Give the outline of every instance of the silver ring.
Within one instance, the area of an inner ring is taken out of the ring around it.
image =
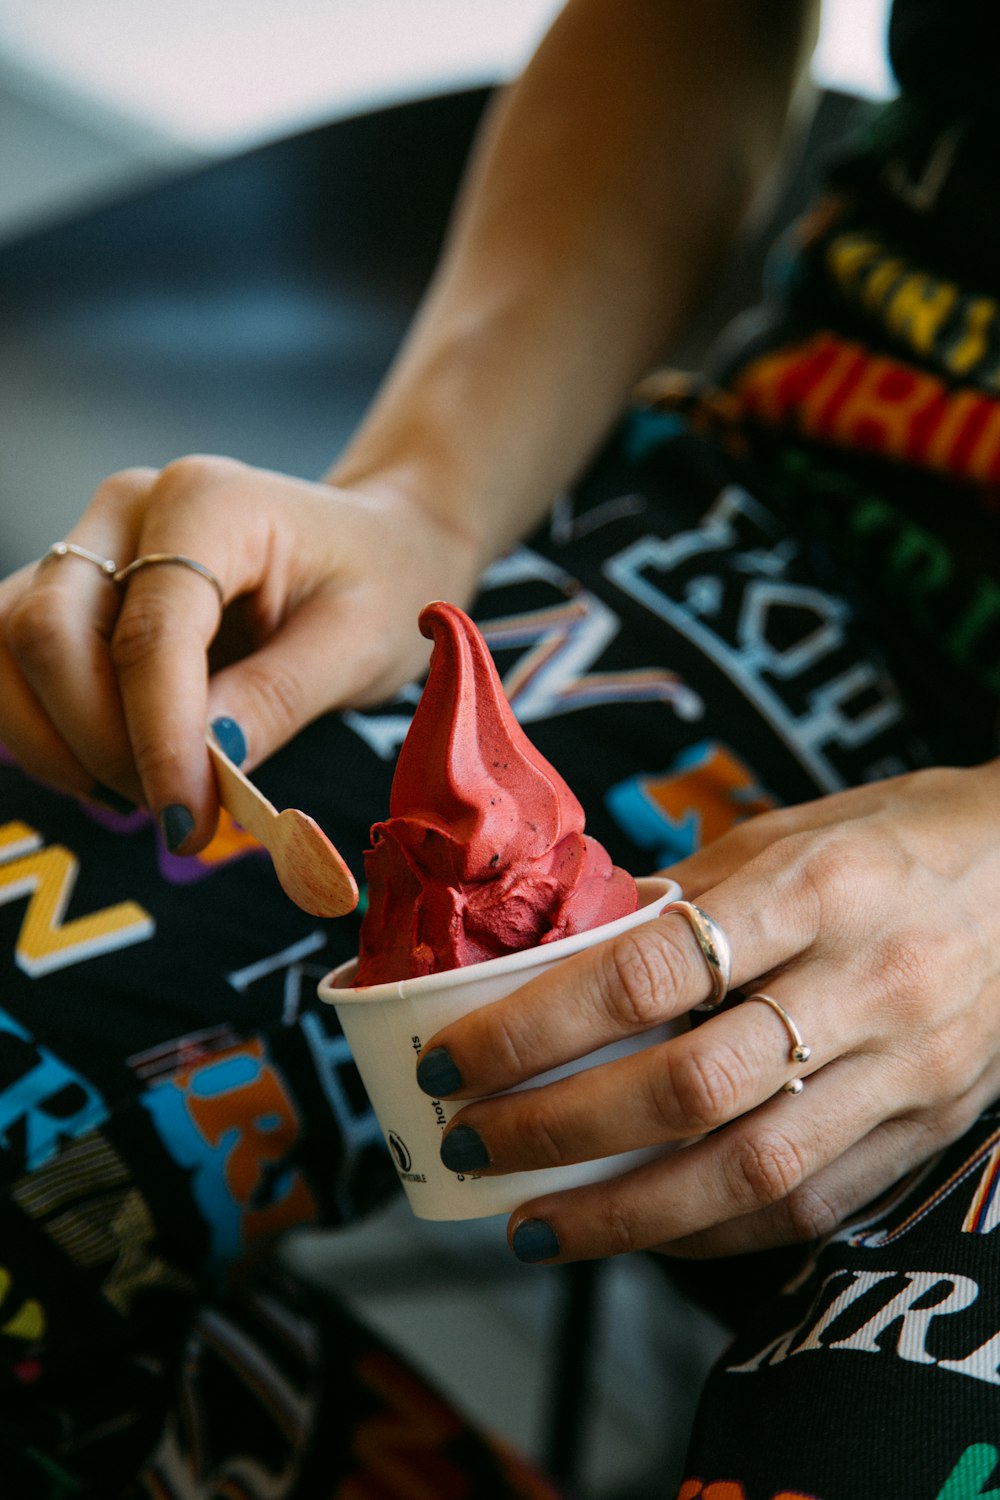
[[[114,560],[107,558],[77,544],[62,540],[53,543],[40,561],[44,562],[47,558],[61,558],[71,555],[81,558],[96,565],[101,571],[111,579],[117,581],[118,566]]]
[[[731,947],[725,934],[717,922],[706,912],[694,903],[679,899],[662,907],[661,915],[675,913],[683,916],[689,925],[708,968],[712,980],[713,990],[709,998],[693,1007],[697,1012],[710,1012],[716,1010],[728,993],[732,969]]]
[[[210,583],[218,597],[220,609],[225,608],[225,598],[222,583],[213,571],[203,564],[187,556],[169,553],[154,553],[141,556],[126,566],[113,572],[114,581],[120,585],[125,585],[134,574],[144,567],[164,565],[179,565],[193,571]]]
[[[763,992],[756,992],[746,996],[746,1001],[757,1001],[765,1004],[779,1017],[787,1032],[791,1043],[788,1060],[793,1063],[803,1063],[809,1061],[813,1051],[804,1041],[793,1019],[780,1003],[771,996]],[[783,1086],[783,1091],[792,1095],[800,1094],[804,1088],[804,1082],[799,1078],[794,1078]]]

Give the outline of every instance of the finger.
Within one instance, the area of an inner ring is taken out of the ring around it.
[[[935,1154],[962,1137],[1000,1094],[1000,1059],[990,1059],[963,1096],[940,1108],[912,1110],[896,1118],[884,1120],[847,1151],[805,1181],[786,1198],[760,1210],[655,1248],[667,1254],[694,1257],[729,1255],[820,1238],[833,1232],[851,1216],[853,1233],[861,1233],[866,1225],[881,1221],[911,1185],[905,1178],[932,1160]],[[890,1199],[883,1196],[898,1183],[902,1185]]]
[[[74,797],[86,797],[92,788],[94,779],[73,753],[70,747],[54,727],[40,702],[25,679],[4,635],[0,635],[0,681],[2,685],[2,721],[0,740],[19,765],[47,784]],[[13,583],[19,574],[7,582]]]
[[[207,698],[207,650],[219,622],[219,605],[202,580],[176,566],[168,580],[135,574],[111,643],[130,744],[147,803],[157,817],[169,849],[194,853],[211,839],[217,816],[215,785],[203,743]],[[154,571],[166,575],[166,567]]]
[[[246,468],[233,461],[185,459],[163,470],[133,546],[137,557],[161,556],[194,560],[199,569],[175,561],[142,567],[127,578],[124,597],[110,643],[131,749],[147,804],[159,820],[166,844],[173,852],[194,853],[206,844],[214,832],[218,811],[215,780],[204,744],[207,715],[208,652],[223,615],[216,578],[225,602],[260,585],[268,554],[258,534],[263,522],[245,502]]]
[[[673,1019],[705,1000],[711,984],[706,962],[684,917],[673,913],[639,925],[609,941],[567,959],[506,998],[463,1017],[429,1039],[418,1063],[418,1081],[424,1090],[439,1095],[441,1074],[459,1083],[443,1090],[449,1097],[477,1096],[498,1092],[623,1037],[632,1036]],[[764,878],[742,873],[711,891],[709,910],[727,935],[733,952],[733,987],[755,980],[797,955],[806,956],[818,933],[818,910],[793,861],[787,861]]]
[[[894,1199],[912,1189],[911,1173],[925,1165],[946,1142],[921,1118],[905,1118],[883,1122],[864,1139],[777,1204],[654,1248],[661,1253],[686,1258],[705,1258],[750,1253],[789,1244],[819,1240],[834,1233],[850,1219],[852,1234],[863,1235],[866,1220],[881,1220],[893,1207]],[[896,1184],[900,1184],[899,1194],[887,1199],[886,1195]],[[971,1126],[978,1111],[970,1111],[968,1122]],[[867,1205],[875,1205],[867,1215],[862,1212]]]
[[[134,767],[108,644],[121,602],[121,591],[113,579],[90,559],[69,553],[45,558],[25,579],[19,596],[5,617],[5,636],[10,651],[42,715],[75,760],[74,779],[89,787],[98,782],[137,802],[142,788]],[[144,480],[122,476],[114,483],[119,504],[99,515],[90,513],[66,538],[100,558],[115,559],[130,547],[128,507]],[[39,767],[35,757],[25,763]]]
[[[248,751],[243,767],[249,771],[279,748],[304,725],[332,708],[352,702],[364,683],[377,696],[381,668],[378,630],[360,630],[351,604],[332,583],[301,603],[274,634],[243,659],[217,672],[209,682],[208,719],[223,715],[234,719],[243,731]],[[412,670],[417,671],[430,648],[413,624]],[[395,676],[385,681],[386,694],[399,686],[399,664],[394,661]]]
[[[156,471],[135,468],[110,477],[97,491],[86,513],[65,540],[86,549],[90,557],[67,552],[60,556],[48,555],[4,585],[2,670],[5,678],[4,733],[11,750],[26,769],[72,795],[88,796],[96,784],[102,798],[118,793],[134,800],[142,793],[134,770],[106,642],[120,599],[118,588],[93,558],[111,560],[128,553],[134,514]],[[13,585],[12,602],[7,604],[7,591]]]
[[[779,1017],[761,1002],[744,1003],[712,1018],[698,1028],[640,1052],[584,1070],[547,1085],[473,1103],[454,1116],[442,1140],[442,1159],[455,1170],[497,1173],[552,1167],[700,1136],[720,1128],[765,1102],[794,1080],[799,1080],[866,1041],[868,1007],[861,1003],[847,1014],[835,1003],[840,996],[826,992],[808,971],[796,975],[797,1001],[810,1041],[803,1059],[794,1058],[795,1045]]]
[[[893,1071],[874,1059],[839,1060],[816,1074],[798,1099],[782,1094],[719,1132],[614,1179],[527,1202],[512,1218],[508,1231],[516,1254],[519,1225],[529,1222],[547,1224],[562,1260],[598,1258],[675,1242],[715,1226],[780,1204],[823,1168],[850,1150],[880,1124],[886,1115],[910,1107],[910,1101],[899,1098]]]
[[[781,1201],[766,1208],[654,1247],[658,1252],[684,1258],[709,1258],[756,1252],[782,1245],[815,1241],[836,1232],[845,1220],[885,1193],[928,1159],[928,1130],[915,1120],[902,1119],[883,1122],[834,1162],[811,1177]],[[883,1200],[878,1207],[882,1215],[891,1205]]]

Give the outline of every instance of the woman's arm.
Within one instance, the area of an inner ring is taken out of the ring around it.
[[[337,484],[398,483],[473,533],[486,560],[532,525],[596,447],[636,381],[665,352],[735,239],[773,171],[815,37],[818,5],[796,0],[570,0],[517,85],[500,98],[476,149],[437,276],[398,360],[360,433],[328,476]]]
[[[218,600],[203,578],[180,566],[143,569],[121,594],[91,563],[74,556],[23,571],[0,586],[0,736],[27,770],[78,796],[99,783],[144,804],[158,816],[171,847],[190,854],[209,841],[217,815],[215,783],[203,741],[205,724],[220,713],[243,725],[251,768],[323,711],[387,697],[426,660],[415,617],[429,597],[468,601],[483,565],[536,520],[597,445],[637,376],[661,353],[748,213],[778,151],[812,36],[813,5],[799,0],[571,0],[526,71],[493,113],[469,174],[442,263],[409,339],[361,431],[323,483],[313,484],[218,459],[184,458],[161,470],[116,474],[101,486],[68,540],[121,565],[151,553],[182,554],[208,567],[221,581],[236,660],[211,674],[207,653],[219,625]]]

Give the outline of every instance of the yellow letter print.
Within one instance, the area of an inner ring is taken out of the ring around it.
[[[57,844],[42,848],[40,836],[26,824],[15,822],[0,825],[0,906],[26,895],[30,900],[15,947],[15,963],[33,979],[88,958],[145,940],[155,932],[155,921],[145,909],[133,901],[124,901],[63,923],[63,916],[75,886],[80,863],[68,849]]]

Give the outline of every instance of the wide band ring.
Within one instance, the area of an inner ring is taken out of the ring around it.
[[[64,558],[71,555],[93,563],[112,581],[116,581],[118,566],[114,560],[105,557],[75,543],[61,540],[52,544],[40,560],[40,564],[50,558]]]
[[[187,568],[206,580],[216,592],[221,610],[225,605],[225,598],[223,586],[216,574],[205,565],[185,555],[168,553],[154,553],[141,556],[126,566],[113,572],[114,581],[120,585],[125,585],[137,571],[150,566],[175,565]]]
[[[680,899],[662,907],[661,915],[678,914],[686,920],[695,938],[709,971],[713,986],[711,995],[704,1001],[692,1007],[697,1012],[712,1012],[720,1006],[729,991],[732,968],[732,956],[729,941],[719,924],[706,912],[694,903]]]
[[[746,1002],[755,1001],[765,1004],[775,1013],[785,1028],[791,1044],[787,1060],[792,1063],[804,1063],[812,1056],[812,1049],[805,1044],[796,1024],[786,1009],[773,997],[763,992],[754,992],[746,997]],[[804,1084],[801,1078],[796,1077],[782,1086],[783,1091],[791,1095],[798,1095],[804,1090]]]

